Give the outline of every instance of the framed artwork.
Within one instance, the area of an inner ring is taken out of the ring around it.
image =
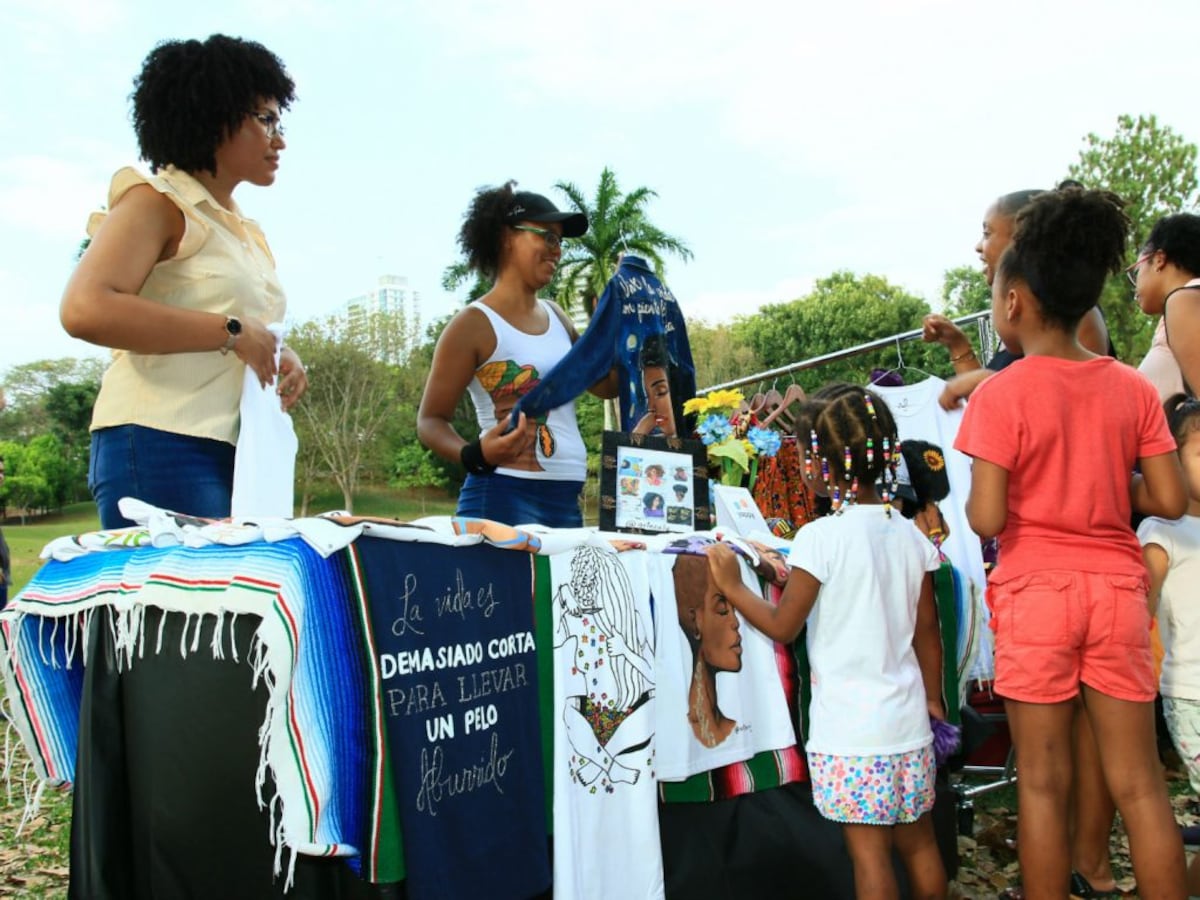
[[[687,533],[712,529],[713,520],[709,491],[706,447],[698,440],[605,431],[603,435],[600,477],[599,523],[601,530],[645,534],[668,532]]]

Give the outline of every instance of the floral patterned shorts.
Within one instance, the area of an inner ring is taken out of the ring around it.
[[[1200,701],[1163,696],[1164,718],[1174,745],[1186,767],[1193,791],[1200,795]]]
[[[936,766],[932,745],[903,753],[875,756],[841,756],[808,752],[808,757],[814,800],[818,811],[826,818],[840,823],[886,825],[912,823],[934,807]]]

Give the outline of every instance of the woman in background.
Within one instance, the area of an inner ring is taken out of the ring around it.
[[[947,384],[940,399],[941,405],[948,410],[961,404],[982,381],[1018,358],[1001,346],[985,366],[979,360],[965,334],[943,314],[930,314],[925,317],[923,324],[923,339],[928,342],[938,342],[947,347],[956,374]],[[975,247],[983,266],[983,272],[988,288],[992,286],[998,260],[1011,242],[1017,213],[1035,197],[1045,191],[1033,189],[1013,192],[1001,196],[985,211],[981,236]],[[1099,355],[1114,355],[1102,313],[1098,306],[1088,312],[1080,322],[1079,335],[1081,344]],[[1078,182],[1064,181],[1057,189],[1078,186]]]
[[[495,519],[512,525],[534,523],[552,527],[577,527],[583,524],[579,501],[586,475],[586,450],[577,424],[574,403],[565,404],[530,422],[522,412],[513,423],[510,416],[519,399],[556,365],[579,335],[562,309],[537,295],[554,277],[562,252],[562,239],[583,236],[589,224],[583,212],[560,212],[544,195],[514,191],[515,181],[502,186],[478,191],[467,213],[458,238],[470,268],[494,282],[490,291],[453,317],[438,340],[418,413],[418,436],[423,443],[446,461],[460,462],[468,474],[459,496],[457,515]],[[481,433],[469,442],[450,425],[457,405],[469,392]],[[599,397],[616,397],[616,378],[611,375],[589,389]]]
[[[1200,383],[1200,216],[1188,212],[1165,217],[1157,222],[1128,272],[1139,305],[1146,314],[1161,316],[1152,346],[1139,368],[1155,385],[1163,399],[1181,391],[1193,395],[1196,385]]]

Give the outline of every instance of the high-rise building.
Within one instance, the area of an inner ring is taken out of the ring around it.
[[[345,302],[345,313],[351,331],[368,340],[379,357],[391,362],[402,363],[421,338],[420,294],[411,288],[407,276],[384,275],[379,277],[376,287],[368,292]]]

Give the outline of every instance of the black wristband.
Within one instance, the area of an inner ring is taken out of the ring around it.
[[[480,439],[476,437],[474,441],[464,444],[460,452],[461,463],[468,473],[478,475],[490,475],[496,470],[496,466],[487,463],[484,457]]]

